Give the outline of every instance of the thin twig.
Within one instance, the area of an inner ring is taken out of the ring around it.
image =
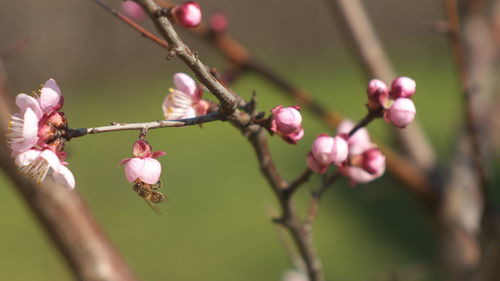
[[[84,136],[88,134],[95,134],[128,130],[144,130],[146,127],[148,130],[153,129],[172,127],[182,127],[202,124],[204,123],[223,120],[223,115],[219,112],[214,112],[206,115],[191,118],[176,120],[163,120],[150,122],[136,123],[115,123],[109,126],[106,126],[89,128],[71,129],[67,130],[65,137],[68,139]]]
[[[340,172],[337,170],[336,172],[331,175],[323,181],[321,183],[317,189],[312,191],[311,193],[311,197],[308,214],[306,220],[306,224],[311,227],[314,222],[316,218],[319,206],[319,202],[323,195],[332,184],[342,176]]]

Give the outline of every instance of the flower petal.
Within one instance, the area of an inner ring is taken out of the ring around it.
[[[40,156],[41,152],[40,150],[31,149],[26,151],[25,151],[18,154],[17,155],[15,158],[15,164],[19,167],[26,166],[32,163],[33,162]]]
[[[167,95],[162,105],[163,112],[166,120],[176,120],[195,117],[197,112],[192,107],[193,102],[191,96],[180,91],[175,90]]]
[[[44,113],[48,113],[59,110],[62,106],[62,98],[60,89],[54,79],[49,79],[44,85],[41,91],[41,95],[39,101],[42,109]]]
[[[139,178],[144,182],[148,184],[153,184],[158,183],[161,172],[161,165],[159,161],[155,159],[151,158],[145,158],[144,161],[144,165]]]
[[[197,89],[196,82],[188,75],[184,73],[176,73],[173,77],[173,81],[176,89],[193,97],[197,96],[196,95]]]
[[[32,147],[37,143],[38,139],[38,125],[39,119],[31,108],[27,108],[24,114],[23,123],[18,125],[23,126],[20,128],[14,125],[11,135],[13,138],[10,145],[11,149],[15,151],[24,151]]]
[[[140,176],[142,172],[143,166],[144,168],[145,163],[144,159],[136,158],[130,158],[125,164],[125,173],[126,177],[129,182],[135,182]]]
[[[65,186],[69,189],[74,189],[75,185],[75,180],[74,176],[70,170],[65,166],[64,165],[60,165],[58,171],[53,171],[52,175],[54,179],[56,182]]]
[[[31,108],[38,118],[39,119],[41,119],[43,114],[40,105],[36,99],[28,95],[21,93],[16,96],[15,104],[19,107],[22,116],[24,114],[27,108]]]
[[[61,162],[57,156],[54,152],[48,149],[44,149],[40,155],[41,158],[45,159],[48,164],[54,171],[58,172],[61,166],[62,166]]]

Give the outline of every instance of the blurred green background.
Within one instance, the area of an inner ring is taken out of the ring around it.
[[[137,136],[137,132],[116,132],[75,139],[66,146],[71,169],[76,177],[78,191],[83,194],[98,220],[135,271],[144,280],[241,280],[279,280],[283,272],[291,267],[270,216],[276,208],[274,197],[259,172],[252,149],[240,134],[228,124],[217,122],[198,127],[154,130],[147,136],[154,149],[166,151],[168,155],[162,158],[164,191],[170,200],[161,205],[163,216],[156,216],[132,190],[117,162],[131,156],[131,147]],[[188,69],[176,60],[166,61],[164,51],[141,38],[90,1],[21,1],[0,4],[0,48],[21,37],[28,36],[28,49],[6,62],[12,94],[35,91],[48,77],[56,78],[65,96],[65,111],[72,128],[105,125],[111,121],[134,122],[162,119],[161,103],[172,83],[171,74],[181,71],[189,73]],[[316,245],[329,280],[391,280],[397,275],[403,280],[441,280],[439,265],[439,242],[421,209],[389,174],[375,183],[351,189],[345,181],[340,181],[325,196],[315,228]],[[214,11],[226,11],[230,21],[230,33],[246,44],[253,53],[297,85],[309,91],[324,104],[355,120],[364,116],[364,89],[367,81],[344,45],[322,1],[229,1],[199,1],[208,14]],[[410,76],[417,81],[418,89],[415,97],[419,119],[437,148],[443,167],[453,151],[452,145],[459,116],[458,90],[445,38],[429,29],[430,22],[440,19],[440,6],[433,1],[387,1],[366,1],[400,75]],[[0,265],[2,280],[70,280],[72,276],[62,260],[9,182],[0,173]],[[270,140],[272,151],[281,172],[290,180],[304,169],[306,155],[315,136],[329,130],[304,110],[305,138],[296,146],[287,145],[277,137]],[[255,75],[247,75],[231,87],[247,99],[253,90],[257,91],[260,109],[267,111],[278,104],[295,104]],[[183,33],[205,63],[223,70],[226,65],[214,51],[198,40]],[[369,125],[369,131],[379,138],[390,141],[390,127],[379,121]],[[306,189],[315,186],[316,179],[297,195],[300,206],[305,208],[308,196]],[[120,1],[108,1],[117,6]]]

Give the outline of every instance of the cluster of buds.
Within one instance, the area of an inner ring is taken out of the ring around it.
[[[362,128],[357,130],[354,134],[347,139],[349,151],[347,160],[340,169],[341,174],[348,178],[349,178],[351,185],[355,185],[358,183],[368,183],[380,177],[384,174],[386,166],[385,157],[371,140],[368,132],[366,128]],[[354,128],[355,124],[349,120],[345,120],[340,123],[337,129],[338,134],[348,136],[351,130]]]
[[[203,93],[203,89],[197,86],[195,81],[191,77],[184,73],[176,73],[173,77],[174,89],[169,89],[170,93],[166,96],[162,105],[163,112],[166,120],[176,120],[190,118],[207,114],[210,107],[208,101],[202,99]]]
[[[271,110],[273,115],[270,118],[271,123],[270,130],[274,133],[279,135],[287,142],[292,144],[296,144],[304,135],[304,130],[302,126],[302,117],[300,113],[300,107],[298,106],[282,107],[284,106],[280,105]]]
[[[166,153],[161,151],[152,152],[151,146],[145,139],[138,139],[133,146],[133,158],[127,158],[119,162],[121,165],[125,166],[125,174],[128,181],[132,183],[142,183],[151,185],[158,184],[161,172],[161,164],[156,158],[166,155]]]
[[[325,134],[319,135],[312,144],[311,152],[307,155],[307,164],[310,169],[315,172],[321,174],[325,173],[330,165],[334,164],[339,168],[341,174],[350,179],[351,184],[366,183],[382,176],[385,170],[385,158],[377,147],[371,141],[368,133],[366,129],[362,128],[356,131],[353,135],[349,137],[350,132],[355,125],[349,120],[345,120],[339,125],[336,137],[332,137]]]
[[[64,151],[65,140],[64,136],[67,129],[67,121],[63,112],[58,111],[63,107],[64,99],[57,84],[53,79],[48,79],[40,91],[40,96],[36,98],[22,93],[16,96],[16,104],[21,112],[13,114],[9,123],[8,141],[16,164],[19,168],[19,171],[39,183],[43,181],[49,173],[59,183],[71,188],[75,188],[75,180],[73,175],[67,167],[68,163],[65,162],[66,154]]]
[[[384,111],[384,118],[386,122],[391,123],[397,127],[404,128],[414,120],[416,112],[416,109],[411,97],[415,94],[416,84],[413,79],[406,77],[398,77],[392,83],[390,91],[387,86],[383,81],[376,79],[370,81],[367,88],[368,100],[369,98],[368,106],[370,110],[377,110],[383,107]]]

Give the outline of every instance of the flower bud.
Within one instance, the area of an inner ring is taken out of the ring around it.
[[[414,120],[416,112],[415,106],[412,100],[407,98],[397,98],[391,108],[386,112],[384,117],[386,121],[391,123],[400,128],[404,128]]]
[[[143,158],[151,156],[151,152],[152,150],[150,144],[145,140],[140,139],[136,141],[133,146],[133,156],[137,158]]]
[[[300,109],[298,106],[284,107],[280,105],[272,109],[273,116],[273,120],[271,130],[279,134],[284,135],[288,135],[299,132],[302,128],[301,124],[302,120],[301,115],[299,111]]]
[[[173,8],[173,14],[180,25],[187,28],[192,28],[197,26],[201,23],[202,14],[200,6],[197,2],[190,1],[177,6]]]
[[[324,165],[328,165],[332,163],[332,158],[331,160],[332,152],[332,148],[334,144],[334,138],[329,136],[325,134],[320,134],[315,140],[312,145],[312,149],[311,150],[312,154],[319,164]]]
[[[364,152],[362,156],[363,157],[362,164],[362,168],[366,171],[371,174],[378,174],[381,170],[385,170],[386,162],[385,164],[386,159],[384,155],[382,154],[378,148],[373,148]]]
[[[309,169],[319,174],[322,174],[326,172],[328,167],[328,165],[324,165],[318,162],[318,161],[311,152],[307,155],[306,163]]]
[[[369,134],[366,128],[359,128],[353,135],[348,138],[348,145],[349,155],[358,155],[362,153],[369,148],[374,147],[370,139]],[[349,133],[355,125],[351,120],[345,119],[339,125],[336,132],[340,135],[348,135]]]
[[[222,33],[226,31],[228,23],[227,17],[224,14],[220,13],[216,13],[211,16],[209,21],[209,25],[212,30],[218,33]]]
[[[392,99],[405,98],[410,98],[414,95],[416,88],[416,83],[413,79],[406,77],[398,77],[392,83],[390,95]]]
[[[333,145],[331,151],[331,159],[332,163],[337,164],[343,162],[347,159],[348,153],[348,144],[346,140],[342,137],[340,136],[336,136],[332,139],[334,139]]]
[[[389,91],[387,85],[382,81],[377,79],[373,79],[368,83],[367,92],[367,93],[369,101],[368,106],[372,109],[376,109],[380,107],[381,106],[385,106],[389,98]]]
[[[138,21],[142,21],[145,17],[145,13],[141,6],[133,1],[123,1],[121,5],[120,10],[124,15],[134,20]]]

